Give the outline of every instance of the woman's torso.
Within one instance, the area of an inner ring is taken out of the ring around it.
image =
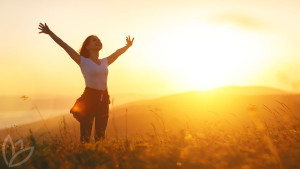
[[[107,88],[107,83],[108,69],[107,58],[103,58],[99,61],[101,61],[101,64],[100,65],[91,60],[91,59],[81,56],[80,67],[82,73],[85,80],[85,84],[87,88],[88,87],[99,90],[106,90]]]

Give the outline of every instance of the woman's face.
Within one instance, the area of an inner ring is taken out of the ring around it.
[[[89,40],[89,44],[87,45],[87,49],[90,50],[95,50],[100,51],[102,48],[102,44],[100,40],[97,36],[92,36]]]

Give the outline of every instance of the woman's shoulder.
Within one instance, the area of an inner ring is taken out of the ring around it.
[[[104,62],[107,66],[108,61],[106,56],[105,58],[103,58],[102,57],[101,62]]]
[[[78,65],[83,66],[86,61],[86,59],[89,59],[81,55],[80,56],[80,64]]]

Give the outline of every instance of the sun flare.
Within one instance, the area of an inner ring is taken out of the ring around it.
[[[161,55],[160,59],[164,62],[169,64],[163,68],[175,77],[180,85],[188,89],[205,90],[231,84],[242,82],[252,73],[257,72],[266,62],[271,54],[269,45],[259,32],[252,32],[238,28],[233,25],[216,25],[202,24],[194,22],[190,22],[161,32],[155,41],[157,50]]]

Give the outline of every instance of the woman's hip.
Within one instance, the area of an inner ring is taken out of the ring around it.
[[[99,104],[101,103],[106,104],[104,103],[110,104],[110,99],[107,89],[105,90],[99,90],[88,87],[85,87],[83,94],[80,96],[84,99],[89,102],[97,103]]]

